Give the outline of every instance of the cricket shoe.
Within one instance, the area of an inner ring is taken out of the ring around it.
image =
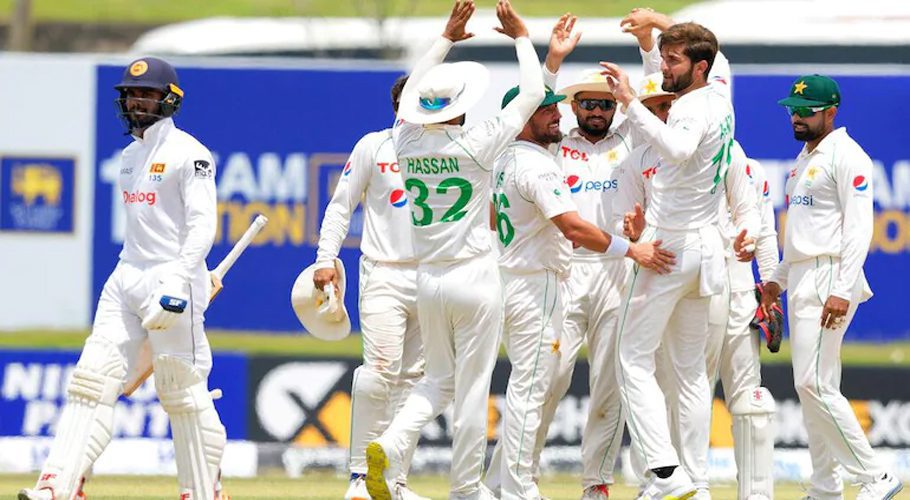
[[[366,458],[368,469],[365,480],[367,489],[372,500],[397,500],[397,486],[395,478],[399,477],[396,470],[397,466],[390,452],[382,446],[379,441],[374,441],[369,443],[366,449]]]
[[[653,475],[649,483],[639,495],[636,500],[687,500],[692,498],[696,495],[697,490],[684,470],[680,467],[676,467],[672,474],[668,477],[663,479]]]
[[[398,483],[396,486],[397,499],[402,500],[431,500],[430,498],[421,496],[408,488],[408,486],[404,484]]]
[[[596,485],[590,486],[585,489],[581,498],[581,500],[604,500],[609,498],[609,486],[606,484],[598,484]]]
[[[40,488],[29,488],[21,489],[18,494],[18,500],[55,500],[55,496],[52,488],[48,486],[45,486]],[[86,500],[87,497],[83,490],[85,479],[83,478],[79,485],[79,489],[74,498],[76,500]]]
[[[895,497],[902,489],[902,483],[892,474],[888,473],[884,473],[876,479],[870,482],[864,483],[861,487],[856,499],[859,500],[889,500]]]
[[[371,500],[366,484],[365,474],[352,473],[351,476],[349,486],[343,500]]]

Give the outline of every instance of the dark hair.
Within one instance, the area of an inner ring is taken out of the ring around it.
[[[397,114],[398,103],[399,103],[402,91],[408,79],[409,75],[406,74],[401,76],[396,79],[391,88],[391,98],[393,109]]]
[[[705,73],[705,80],[712,67],[715,57],[719,49],[719,44],[713,32],[703,26],[696,23],[689,22],[675,24],[661,34],[659,38],[659,47],[683,44],[685,55],[689,58],[693,65],[700,61],[707,61],[707,66]]]

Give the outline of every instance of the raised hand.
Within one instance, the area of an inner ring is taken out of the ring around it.
[[[618,65],[611,62],[599,62],[603,69],[600,73],[608,77],[607,80],[613,94],[619,102],[626,106],[636,97],[630,84],[628,74]]]
[[[559,18],[551,33],[547,58],[548,61],[553,58],[561,63],[576,47],[582,35],[582,31],[572,33],[578,17],[567,13]]]
[[[502,26],[493,28],[498,32],[515,39],[528,36],[528,31],[524,22],[519,16],[512,6],[509,0],[498,0],[496,8],[497,15]]]
[[[476,7],[473,0],[456,0],[442,36],[453,42],[458,42],[472,38],[474,34],[466,31],[466,25],[476,9]]]

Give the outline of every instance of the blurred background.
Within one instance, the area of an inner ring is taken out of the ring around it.
[[[160,55],[176,65],[186,97],[176,122],[213,150],[216,156],[220,228],[208,262],[214,268],[258,213],[271,221],[225,279],[225,289],[207,312],[207,326],[216,356],[210,386],[222,388],[226,396],[217,403],[231,439],[223,468],[229,476],[254,476],[273,469],[294,477],[312,469],[343,471],[348,437],[351,377],[361,350],[359,334],[337,343],[316,342],[303,331],[289,305],[290,288],[299,272],[313,262],[321,217],[351,147],[364,133],[388,127],[393,119],[388,89],[441,32],[451,4],[446,0],[83,0],[0,0],[0,203],[0,472],[26,473],[41,468],[65,393],[65,384],[89,328],[100,289],[116,262],[124,231],[118,188],[119,152],[130,142],[114,113],[115,85],[128,62],[142,55]],[[875,234],[865,269],[876,297],[861,307],[843,348],[844,388],[871,440],[898,475],[910,480],[910,391],[902,383],[910,377],[910,325],[903,283],[910,274],[910,18],[910,2],[895,0],[726,0],[704,1],[513,0],[542,58],[553,23],[566,10],[578,15],[583,40],[560,74],[560,86],[571,84],[580,72],[602,60],[618,61],[637,79],[642,75],[636,41],[619,30],[619,21],[631,8],[645,6],[711,27],[732,65],[738,141],[769,170],[768,192],[785,224],[783,183],[802,145],[793,139],[786,113],[776,104],[798,75],[818,72],[836,77],[844,94],[838,120],[874,159]],[[150,381],[132,398],[118,402],[116,440],[97,464],[96,473],[163,474],[174,472],[167,421]],[[467,115],[469,123],[494,115],[502,94],[518,80],[513,44],[495,31],[494,0],[477,0],[478,10],[468,27],[478,36],[452,50],[449,60],[478,60],[492,69],[493,82],[483,101]],[[809,460],[785,342],[781,354],[763,353],[765,382],[779,401],[776,475],[796,482],[808,478]],[[571,473],[580,469],[578,447],[587,409],[587,362],[581,361],[550,433],[544,468]],[[422,471],[446,470],[452,425],[447,412],[426,430],[413,466]],[[735,478],[729,424],[719,388],[712,425],[712,471],[720,481]],[[341,256],[348,272],[347,304],[357,331],[358,248],[362,219],[358,210]],[[509,367],[503,360],[494,375],[489,437],[495,441]],[[562,107],[564,130],[575,124],[569,107]]]

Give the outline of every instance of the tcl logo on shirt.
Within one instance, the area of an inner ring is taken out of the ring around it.
[[[131,192],[123,191],[122,194],[124,204],[134,204],[138,203],[140,204],[145,203],[152,207],[156,202],[156,192]]]
[[[390,172],[393,173],[400,173],[399,162],[393,162],[391,163],[387,162],[381,162],[376,164],[382,174]]]
[[[562,153],[563,158],[569,158],[573,160],[578,160],[587,162],[589,159],[587,153],[566,146],[562,146],[560,149]]]
[[[571,193],[577,193],[583,190],[584,192],[597,191],[606,191],[618,188],[618,180],[614,179],[608,179],[601,181],[583,181],[578,175],[570,175],[566,177],[565,182],[569,187]]]

